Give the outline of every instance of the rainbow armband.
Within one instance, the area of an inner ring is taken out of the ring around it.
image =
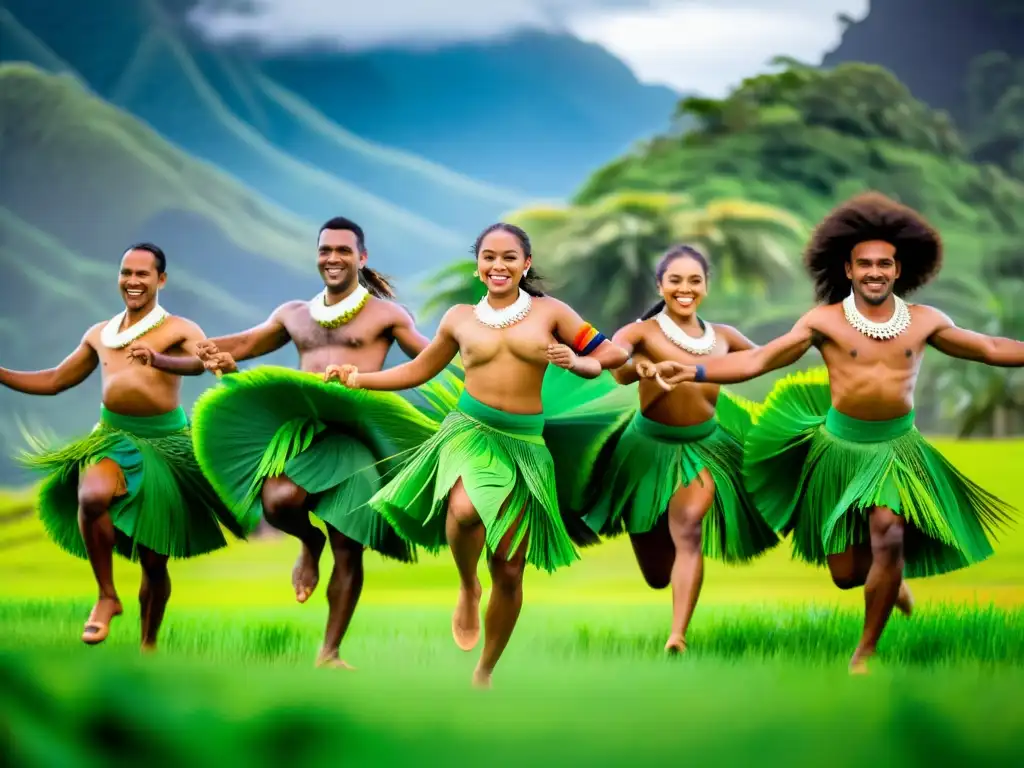
[[[588,355],[596,349],[601,344],[607,338],[587,322],[576,335],[573,340],[572,345],[573,350],[579,355],[584,356]]]

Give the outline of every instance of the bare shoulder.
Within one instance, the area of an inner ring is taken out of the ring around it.
[[[474,307],[468,304],[456,304],[449,308],[442,317],[441,324],[450,323],[458,323],[472,316]]]
[[[193,335],[197,333],[202,333],[202,330],[198,323],[183,316],[173,315],[168,316],[168,323],[171,329],[184,335]]]
[[[271,317],[282,317],[291,315],[306,308],[309,303],[305,300],[296,299],[285,302],[277,307],[271,314]]]
[[[716,335],[725,341],[729,350],[749,349],[758,346],[732,325],[714,323],[710,323]]]
[[[911,320],[925,326],[927,335],[949,328],[955,327],[955,324],[947,314],[940,310],[929,305],[921,304],[907,304],[911,314]]]
[[[106,326],[109,321],[101,321],[90,326],[86,331],[81,339],[81,343],[92,347],[97,348],[102,330]]]
[[[405,306],[396,301],[377,297],[371,297],[368,302],[367,308],[387,320],[390,325],[407,323],[413,320],[412,313]]]
[[[660,333],[660,329],[655,320],[653,318],[645,320],[638,320],[621,327],[616,333],[617,336],[621,335],[635,343],[650,338],[653,334]]]
[[[572,311],[572,308],[566,303],[554,297],[545,295],[538,297],[531,297],[534,305],[540,308],[544,311],[552,314],[556,314],[568,311]]]

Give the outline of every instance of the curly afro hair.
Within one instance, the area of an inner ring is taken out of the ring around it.
[[[938,273],[942,260],[942,243],[938,232],[917,212],[877,192],[869,192],[854,197],[835,208],[814,230],[805,253],[805,264],[814,284],[817,301],[829,304],[839,303],[850,293],[852,286],[845,272],[845,265],[850,261],[853,248],[860,243],[873,240],[890,243],[896,250],[895,257],[900,266],[900,276],[894,285],[894,293],[902,297],[922,287]]]

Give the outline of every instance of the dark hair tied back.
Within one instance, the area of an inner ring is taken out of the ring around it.
[[[378,298],[393,300],[397,297],[396,293],[390,282],[389,278],[369,267],[363,267],[359,269],[359,275],[360,281],[369,292],[372,295]]]
[[[518,226],[502,222],[498,222],[487,227],[477,238],[472,250],[474,259],[478,259],[483,240],[491,233],[497,231],[504,231],[517,238],[526,258],[533,259],[531,242],[526,232]],[[520,288],[526,293],[534,297],[541,297],[545,295],[539,285],[543,279],[531,265],[529,273],[523,275],[520,282]]]

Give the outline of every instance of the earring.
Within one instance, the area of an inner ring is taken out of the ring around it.
[[[478,278],[479,276],[479,272],[480,271],[476,270],[473,272],[473,276],[474,278]]]
[[[524,277],[526,277],[527,276],[529,271],[529,267],[527,267],[524,271]]]

